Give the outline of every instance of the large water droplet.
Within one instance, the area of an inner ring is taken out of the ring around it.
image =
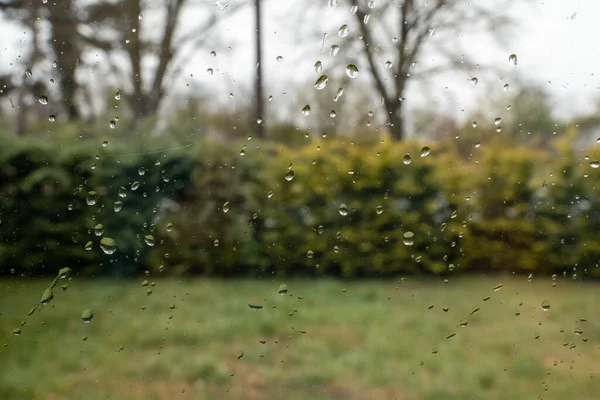
[[[127,189],[125,187],[121,186],[118,191],[118,193],[119,197],[123,198],[127,197]]]
[[[123,207],[123,203],[120,201],[115,201],[113,207],[115,212],[119,212],[122,208]]]
[[[38,102],[43,105],[47,105],[48,104],[48,100],[47,96],[41,96],[38,98]]]
[[[55,122],[56,120],[56,115],[52,114],[48,117],[49,122]]]
[[[349,77],[353,79],[357,77],[359,73],[359,71],[356,65],[354,64],[348,64],[346,67],[346,72]]]
[[[426,146],[421,149],[420,157],[425,157],[429,155],[430,153],[430,148]]]
[[[145,235],[144,238],[145,243],[149,246],[151,247],[155,245],[155,239],[153,235]]]
[[[590,166],[595,169],[600,167],[600,161],[595,160],[590,162]]]
[[[517,59],[517,55],[515,54],[511,54],[508,59],[510,64],[514,66],[516,66],[518,61]]]
[[[334,44],[334,45],[331,46],[330,51],[330,55],[333,57],[337,56],[337,55],[339,52],[339,46]]]
[[[349,28],[347,24],[343,24],[339,29],[338,31],[338,35],[341,37],[346,37],[349,33]]]
[[[392,66],[393,65],[391,61],[386,61],[385,63],[385,67],[386,69],[390,69]]]
[[[88,324],[92,321],[94,314],[92,310],[90,309],[85,309],[82,311],[81,318],[83,322]]]
[[[494,122],[495,126],[500,126],[501,122],[502,124],[502,120],[499,116],[498,118],[495,118]]]
[[[285,180],[289,181],[293,180],[294,176],[294,172],[293,170],[289,170],[285,175]]]
[[[306,116],[310,115],[311,110],[310,105],[305,105],[307,106],[304,106],[301,112],[302,112],[302,115]]]
[[[414,233],[410,231],[406,231],[403,235],[403,241],[405,245],[410,246],[414,244]]]
[[[541,302],[541,307],[543,311],[548,311],[550,308],[550,302],[547,300],[545,300]]]
[[[104,227],[103,225],[99,223],[94,228],[94,234],[97,236],[102,236],[104,232]]]
[[[325,88],[327,85],[328,80],[328,76],[326,75],[321,75],[316,81],[314,85],[314,86],[317,90],[321,90]]]
[[[404,155],[403,159],[403,163],[407,165],[410,164],[411,164],[412,160],[411,156],[408,153]]]
[[[107,237],[103,237],[100,242],[100,247],[104,253],[109,255],[113,254],[116,250],[116,246],[115,241],[111,238]]]
[[[342,216],[346,216],[348,213],[348,209],[345,203],[342,203],[339,208],[339,212]]]
[[[86,203],[89,205],[95,205],[97,201],[97,192],[95,191],[89,191],[86,198]]]

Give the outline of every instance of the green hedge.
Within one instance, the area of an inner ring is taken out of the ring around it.
[[[143,148],[134,142],[120,141],[118,153],[102,152],[98,144],[10,140],[0,142],[0,273],[53,274],[66,265],[87,274],[130,274],[153,270],[168,274],[197,274],[221,276],[326,275],[349,277],[382,276],[421,272],[441,275],[474,272],[568,273],[579,277],[599,275],[600,242],[594,238],[600,229],[600,169],[591,168],[590,161],[600,158],[600,151],[589,149],[589,160],[571,149],[573,131],[545,150],[504,142],[496,136],[475,147],[452,140],[430,143],[431,153],[423,152],[423,142],[367,144],[341,139],[306,140],[306,146],[289,148],[283,145],[249,140],[232,145],[205,140],[184,147],[146,138]],[[93,227],[102,223],[105,236],[114,239],[118,250],[111,255],[102,253]],[[89,190],[98,193],[95,205],[85,203]],[[124,203],[119,213],[114,210],[115,200]],[[119,188],[126,187],[127,197],[119,197]],[[94,244],[90,251],[84,248],[89,240]],[[292,180],[285,178],[293,170]]]

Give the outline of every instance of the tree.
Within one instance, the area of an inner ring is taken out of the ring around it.
[[[458,68],[465,69],[475,65],[460,48],[456,36],[461,30],[468,28],[470,32],[481,31],[493,33],[508,25],[512,21],[506,13],[510,2],[506,1],[493,7],[468,0],[433,0],[426,2],[411,0],[383,0],[375,2],[364,0],[348,0],[352,8],[352,13],[359,29],[359,36],[354,37],[362,42],[361,49],[374,83],[375,89],[382,100],[393,136],[397,141],[406,137],[406,123],[403,114],[405,106],[405,96],[408,85],[411,81],[424,78]],[[436,58],[444,61],[432,67],[425,67],[416,71],[414,67],[428,50],[436,53]],[[378,59],[381,53],[391,56],[387,61]]]

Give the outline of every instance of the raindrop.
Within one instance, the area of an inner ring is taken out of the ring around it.
[[[472,315],[480,311],[480,307],[476,306],[475,306],[470,313],[470,315]]]
[[[498,118],[495,118],[494,122],[495,126],[500,126],[501,122],[502,124],[502,119],[500,117],[496,117]]]
[[[207,71],[209,74],[209,75],[213,75],[214,74],[214,70],[212,68],[208,68]]]
[[[103,141],[102,143],[102,147],[106,148],[108,144],[108,141]]]
[[[222,12],[226,10],[227,10],[228,6],[229,6],[228,2],[220,0],[219,0],[214,3],[214,4],[217,9]]]
[[[426,146],[421,149],[420,157],[425,157],[429,155],[430,153],[430,148]]]
[[[133,182],[131,186],[131,190],[135,191],[136,190],[139,188],[140,184],[140,182],[136,181],[134,182]]]
[[[254,310],[260,310],[264,307],[257,302],[252,302],[248,304],[249,307]]]
[[[122,208],[123,207],[123,203],[120,201],[115,201],[113,207],[114,205],[114,210],[115,212],[119,212]]]
[[[383,213],[383,206],[380,205],[376,207],[376,213],[380,215],[381,214]]]
[[[284,295],[287,294],[288,290],[287,285],[285,284],[280,284],[278,291],[278,292],[280,295]]]
[[[363,22],[365,25],[368,24],[368,23],[370,19],[370,14],[366,14],[365,16],[364,14]]]
[[[280,63],[283,61],[283,57],[281,56],[277,56],[276,61]]]
[[[103,225],[99,223],[94,228],[94,234],[97,236],[102,236],[104,232],[104,227]]]
[[[455,336],[457,334],[453,332],[454,333],[450,333],[445,337],[448,339],[449,339]]]
[[[306,116],[310,115],[311,110],[310,105],[307,105],[303,107],[301,113],[302,111],[302,115]]]
[[[267,194],[267,197],[270,198],[274,195],[274,192],[273,191],[269,191]]]
[[[12,334],[16,336],[20,336],[22,332],[21,328],[15,328],[14,330],[13,328]]]
[[[294,172],[293,170],[289,170],[285,175],[285,180],[289,181],[293,180],[294,176]]]
[[[88,324],[92,321],[94,314],[92,310],[90,309],[86,309],[82,311],[81,318],[83,322]]]
[[[308,250],[306,255],[307,255],[308,258],[313,258],[314,256],[314,252],[312,250]]]
[[[339,248],[336,244],[336,246],[334,246],[333,250],[335,253],[339,253]]]
[[[411,164],[412,160],[410,154],[408,154],[408,153],[404,155],[403,159],[403,163],[407,165]]]
[[[224,213],[227,213],[229,210],[229,202],[227,201],[223,204],[222,209]]]
[[[337,56],[337,55],[339,52],[339,46],[334,44],[334,45],[331,46],[330,51],[330,55],[333,57]]]
[[[116,121],[114,120],[110,120],[109,125],[110,128],[113,129],[116,127]]]
[[[329,6],[330,8],[334,8],[338,6],[337,5],[338,1],[336,0],[329,0]]]
[[[505,84],[503,87],[503,89],[504,91],[508,91],[509,89],[509,84]]]
[[[89,191],[87,195],[86,200],[87,205],[95,205],[97,201],[97,192],[95,191]]]
[[[69,211],[72,211],[74,207],[73,208],[73,204],[69,204],[67,208],[68,208]]]
[[[324,229],[323,225],[319,225],[317,228],[317,232],[320,234],[323,234],[324,230]]]
[[[173,228],[173,224],[171,223],[167,223],[166,228],[167,232],[173,231],[172,230]]]
[[[353,79],[357,77],[359,72],[358,68],[353,64],[348,64],[346,67],[346,72],[349,77]]]
[[[352,6],[350,10],[351,14],[351,15],[355,15],[356,14],[358,10],[358,6],[354,5],[355,6]]]
[[[42,296],[40,300],[40,302],[42,305],[46,305],[50,303],[51,300],[52,302],[53,296],[53,291],[51,287],[49,287],[45,289]]]
[[[155,242],[155,237],[154,239],[153,235],[145,235],[144,238],[145,243],[149,246],[151,247],[154,246]]]
[[[220,241],[217,239],[215,239],[213,243],[215,247],[218,247],[220,245]]]
[[[116,250],[116,246],[115,241],[111,238],[107,237],[103,237],[100,242],[100,247],[104,253],[109,255],[113,254]]]
[[[211,55],[209,56],[216,57],[217,53],[215,51],[211,51],[210,54]]]
[[[41,96],[38,98],[38,102],[43,105],[47,105],[48,104],[48,100],[47,96]]]
[[[503,285],[501,284],[497,284],[497,285],[493,287],[493,291],[497,291],[501,290],[501,289]]]
[[[93,246],[93,242],[91,241],[89,241],[85,244],[84,249],[88,251],[90,251],[91,250]]]
[[[476,128],[478,124],[477,125],[477,121],[472,121],[472,127],[475,128]]]
[[[548,300],[543,300],[541,304],[541,307],[543,311],[548,311],[550,308],[550,304]]]
[[[478,84],[478,78],[476,77],[472,77],[470,81],[473,86],[474,84],[474,86]]]
[[[314,69],[317,74],[320,74],[322,70],[323,66],[321,61],[316,61],[314,65]]]
[[[591,167],[596,169],[600,167],[600,161],[591,161],[590,164]]]
[[[342,216],[346,216],[348,213],[348,209],[345,203],[342,203],[339,208],[339,212]]]
[[[336,116],[337,115],[335,110],[331,110],[330,114],[328,115],[332,118],[335,118]]]
[[[27,77],[31,77],[32,75],[32,71],[30,69],[26,69],[25,72],[25,76]]]
[[[337,102],[339,98],[343,95],[344,90],[341,86],[336,93],[336,94],[333,99],[334,102]]]
[[[341,37],[346,37],[349,33],[349,28],[347,24],[343,24],[339,29],[338,31],[338,35]]]
[[[508,59],[510,64],[514,66],[518,65],[517,64],[517,55],[515,54],[511,54]]]
[[[119,100],[120,100],[122,95],[122,91],[119,89],[115,92],[114,99],[118,101]]]
[[[376,3],[374,0],[372,0],[368,2],[368,7],[370,8],[374,8]]]
[[[385,63],[385,67],[386,69],[390,69],[392,66],[392,62],[390,61],[386,61]]]
[[[138,174],[141,176],[145,175],[146,171],[144,168],[139,168],[138,170]]]
[[[414,244],[414,233],[410,231],[408,231],[403,234],[403,241],[405,245],[410,246]]]
[[[52,114],[48,117],[49,122],[55,122],[56,120],[56,115]]]

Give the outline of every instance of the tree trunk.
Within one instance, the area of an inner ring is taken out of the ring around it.
[[[255,22],[256,28],[255,39],[256,63],[257,61],[255,87],[255,119],[252,123],[256,126],[255,133],[258,138],[265,138],[265,115],[263,91],[262,70],[262,54],[261,19],[261,0],[255,0]]]

